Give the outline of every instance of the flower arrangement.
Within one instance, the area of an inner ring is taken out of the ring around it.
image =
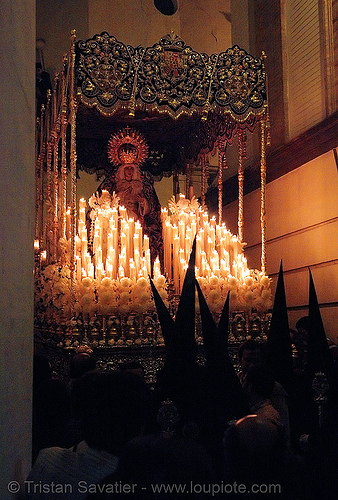
[[[115,279],[104,277],[100,279],[94,279],[90,277],[84,277],[80,282],[76,282],[74,293],[74,312],[77,316],[81,313],[91,317],[96,314],[107,316],[114,314],[125,315],[132,313],[143,314],[156,311],[152,297],[150,283],[148,279],[142,276],[136,280],[126,277]],[[36,288],[36,300],[47,314],[58,311],[68,318],[71,313],[71,274],[68,266],[54,264],[46,267],[41,273]],[[163,275],[159,275],[153,280],[162,298],[167,306],[169,306],[167,288],[167,283]]]
[[[198,277],[197,279],[202,290],[205,296],[210,309],[214,313],[218,314],[221,312],[228,293],[230,291],[230,309],[233,311],[246,311],[249,313],[253,310],[260,312],[266,312],[272,306],[271,282],[270,278],[263,273],[256,270],[250,270],[250,273],[243,279],[239,279],[231,275],[218,277],[212,274],[210,277]]]
[[[64,316],[69,317],[71,313],[71,274],[68,265],[52,264],[42,270],[36,282],[36,295],[35,297],[36,303],[40,311],[49,317],[61,312]]]

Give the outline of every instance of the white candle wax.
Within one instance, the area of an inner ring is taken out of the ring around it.
[[[85,208],[80,208],[79,211],[79,221],[81,221],[84,225],[85,223]]]
[[[147,249],[145,252],[146,266],[147,270],[147,274],[151,275],[151,262],[150,249]]]
[[[180,248],[184,248],[185,236],[185,224],[183,220],[180,220],[178,226],[179,232],[180,244]]]
[[[126,235],[123,231],[120,236],[121,236],[121,252],[124,251],[126,251]]]
[[[65,235],[68,240],[70,238],[71,228],[71,222],[70,209],[68,208],[66,212],[66,235]]]
[[[173,277],[175,288],[175,292],[179,294],[179,238],[180,237],[176,236],[173,241]]]
[[[160,264],[159,257],[156,257],[156,258],[153,265],[153,274],[154,278],[158,278],[160,275]]]
[[[136,273],[138,275],[140,268],[140,253],[138,249],[134,249],[134,259],[135,263]]]
[[[118,275],[119,279],[123,278],[124,276],[124,267],[121,265],[120,264],[118,271]]]
[[[102,251],[101,247],[98,247],[96,250],[95,255],[95,259],[96,267],[98,267],[102,265]]]
[[[139,239],[138,234],[134,234],[133,239],[133,243],[134,253],[136,249],[139,251]]]
[[[144,235],[143,248],[145,256],[147,254],[145,253],[149,251],[149,237],[146,235]]]
[[[194,219],[191,223],[191,230],[192,238],[194,238],[196,233],[197,228],[196,223],[196,222]]]
[[[112,277],[112,270],[113,268],[110,256],[109,254],[106,259],[105,268],[106,274],[108,277]]]
[[[118,225],[118,211],[114,206],[112,209],[112,216],[114,223],[114,225],[117,229]]]
[[[85,267],[84,265],[86,272],[87,276],[88,274],[90,269],[91,263],[91,258],[90,254],[87,253],[85,256]]]
[[[85,211],[86,205],[86,200],[83,198],[82,197],[79,201],[79,208],[80,210],[84,209]]]
[[[131,258],[129,262],[130,276],[131,279],[136,279],[136,268],[134,260]]]
[[[82,232],[85,227],[85,223],[81,220],[78,220],[78,233],[80,236]]]
[[[76,274],[77,280],[80,284],[81,283],[82,275],[82,271],[81,260],[79,256],[76,256]]]
[[[89,268],[88,273],[87,273],[90,278],[94,279],[94,266],[92,263]]]

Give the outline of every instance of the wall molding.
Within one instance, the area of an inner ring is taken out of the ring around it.
[[[338,221],[338,216],[326,220],[301,228],[295,230],[275,237],[267,240],[267,245],[271,244],[269,243],[274,243],[291,237],[305,233],[318,228],[321,227],[334,223]],[[250,249],[254,249],[259,247],[261,246],[261,242],[255,244],[246,246],[246,250]]]
[[[335,151],[335,149],[338,145],[338,111],[321,122],[292,140],[280,147],[274,150],[267,150],[267,183],[271,182],[283,176],[293,170],[326,153],[331,150]],[[248,194],[260,187],[260,163],[258,161],[244,170],[244,195]],[[237,174],[228,179],[223,184],[223,207],[238,199],[238,181]],[[209,210],[214,213],[217,209],[218,191],[216,186],[206,192],[206,200]]]

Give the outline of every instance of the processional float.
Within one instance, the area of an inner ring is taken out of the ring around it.
[[[268,327],[268,312],[271,305],[270,279],[266,275],[266,223],[265,219],[266,157],[265,150],[269,140],[269,125],[264,58],[255,58],[236,45],[218,54],[197,53],[177,36],[167,35],[151,47],[131,47],[105,32],[85,41],[76,41],[73,32],[70,52],[64,56],[62,71],[55,79],[55,87],[37,122],[36,163],[35,276],[35,323],[38,340],[70,351],[84,344],[101,353],[136,347],[157,347],[163,344],[148,277],[152,276],[154,283],[174,316],[193,240],[196,236],[196,277],[214,315],[219,314],[229,291],[231,305],[230,342],[240,341],[249,336],[264,338]],[[243,224],[244,166],[247,134],[257,132],[260,139],[260,190],[261,270],[249,269],[244,255]],[[227,146],[232,145],[235,138],[238,145],[238,235],[231,234],[222,220],[223,192],[223,172],[226,167]],[[152,183],[164,176],[173,176],[173,195],[167,207],[161,209],[157,229],[161,235],[152,240],[164,242],[156,255],[148,228],[155,223],[146,224]],[[218,153],[218,211],[210,218],[206,204],[207,181],[209,174],[209,156]],[[88,200],[80,199],[77,203],[77,179],[80,169],[110,181]],[[117,171],[129,164],[139,172],[139,177],[132,184],[125,172],[119,195]],[[200,173],[201,195],[199,201],[192,195],[192,171]],[[178,184],[179,174],[186,174],[185,192],[181,194]],[[137,206],[138,213],[134,213],[128,202]],[[196,337],[200,336],[197,316]]]

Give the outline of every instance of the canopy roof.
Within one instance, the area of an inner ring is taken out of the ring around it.
[[[262,58],[255,58],[236,45],[218,54],[209,55],[195,51],[180,38],[172,34],[166,36],[151,47],[133,47],[118,41],[115,37],[104,32],[86,41],[78,41],[75,46],[75,78],[78,99],[77,120],[77,150],[78,168],[97,173],[108,173],[111,169],[107,155],[107,143],[111,134],[128,125],[138,129],[146,138],[150,151],[150,157],[143,167],[153,176],[171,175],[173,171],[184,172],[188,163],[196,163],[200,154],[213,152],[219,141],[231,141],[240,129],[252,131],[259,120],[266,115],[267,103],[264,62]]]

